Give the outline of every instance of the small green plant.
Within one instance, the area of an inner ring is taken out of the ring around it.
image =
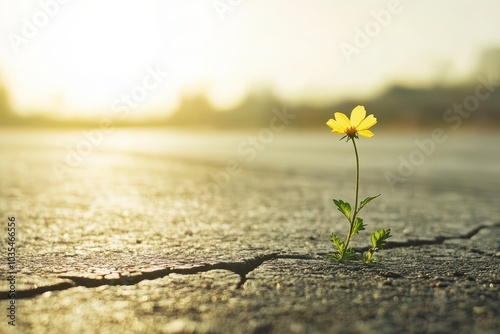
[[[332,130],[332,132],[344,135],[341,139],[347,138],[347,143],[350,139],[353,144],[356,160],[356,181],[354,211],[349,203],[341,200],[332,200],[338,209],[345,217],[349,224],[349,231],[344,241],[332,232],[331,241],[335,249],[333,253],[329,254],[328,258],[339,262],[357,260],[359,259],[356,253],[349,245],[353,237],[361,231],[365,229],[366,225],[358,214],[368,203],[380,196],[369,196],[359,203],[359,158],[355,139],[359,140],[358,135],[369,138],[375,135],[369,129],[378,122],[372,114],[366,117],[366,109],[362,106],[358,106],[352,110],[350,120],[344,113],[338,112],[335,113],[335,119],[331,119],[326,123]],[[381,229],[371,234],[371,240],[372,246],[364,255],[364,263],[371,263],[374,259],[374,253],[387,245],[387,239],[391,237],[390,233],[391,229]]]

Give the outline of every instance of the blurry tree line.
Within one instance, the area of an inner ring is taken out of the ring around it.
[[[374,98],[368,99],[332,101],[322,105],[311,103],[291,104],[278,98],[269,90],[258,90],[251,92],[238,106],[224,111],[216,110],[203,94],[185,96],[177,110],[165,123],[177,126],[208,126],[221,128],[266,126],[272,116],[272,109],[286,107],[297,116],[290,125],[298,127],[313,127],[322,126],[337,111],[348,113],[357,105],[364,105],[368,112],[376,115],[380,124],[408,127],[428,126],[442,123],[454,117],[464,117],[469,125],[500,125],[500,48],[492,48],[483,52],[473,75],[466,81],[453,84],[437,81],[434,85],[424,88],[414,88],[401,85],[393,85]]]
[[[13,113],[11,107],[7,90],[2,86],[0,84],[0,119],[2,123],[9,123],[15,118]]]
[[[311,103],[294,104],[281,100],[274,95],[270,89],[263,89],[252,91],[236,106],[227,110],[219,110],[213,107],[204,93],[184,96],[179,106],[170,117],[159,120],[145,121],[133,124],[122,122],[114,125],[135,125],[139,126],[160,125],[182,127],[202,127],[225,128],[258,127],[267,126],[275,108],[280,109],[286,106],[288,110],[297,116],[290,125],[296,127],[322,127],[329,118],[337,111],[348,113],[358,104],[364,105],[369,113],[375,114],[381,124],[389,126],[408,127],[428,126],[436,124],[442,124],[446,117],[452,117],[457,104],[466,110],[463,117],[468,125],[500,125],[500,48],[484,52],[475,73],[468,81],[454,84],[437,83],[426,88],[414,88],[401,85],[393,85],[374,98],[366,99],[333,101],[322,105]],[[21,118],[16,116],[11,107],[7,90],[0,85],[0,124],[19,124],[45,126],[92,126],[92,121],[65,121],[46,118],[39,115]]]
[[[381,124],[387,125],[415,127],[422,126],[429,126],[441,123],[453,114],[456,105],[462,105],[463,112],[467,114],[467,122],[471,125],[500,123],[500,86],[496,86],[487,99],[479,100],[479,104],[473,104],[476,100],[466,99],[470,96],[475,96],[476,84],[471,84],[454,87],[411,88],[402,86],[393,86],[377,97],[367,100],[345,100],[322,105],[309,104],[305,103],[294,105],[278,99],[269,92],[251,93],[236,107],[224,111],[216,110],[202,94],[185,97],[176,111],[169,119],[165,120],[165,124],[176,126],[206,126],[222,128],[241,127],[256,127],[267,126],[273,114],[274,107],[280,109],[285,106],[297,116],[290,124],[296,127],[313,127],[322,126],[337,111],[341,111],[347,114],[358,104],[364,105],[368,112],[375,114]],[[483,87],[482,93],[490,92]]]

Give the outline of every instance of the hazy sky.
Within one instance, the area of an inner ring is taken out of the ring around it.
[[[459,80],[471,74],[481,52],[486,48],[500,45],[499,0],[467,1],[451,0],[427,1],[243,0],[44,0],[28,1],[0,0],[0,80],[9,90],[14,106],[21,111],[41,110],[64,116],[105,113],[125,103],[133,107],[135,115],[166,114],[178,104],[181,93],[207,91],[212,102],[223,107],[236,103],[251,87],[272,86],[278,95],[292,100],[333,98],[345,95],[367,96],[396,81],[419,85],[440,77],[450,81]],[[364,38],[359,36],[359,30],[369,34]],[[125,95],[131,95],[130,101],[123,100]],[[346,49],[351,51],[350,57],[345,57]],[[167,71],[168,75],[152,73]]]

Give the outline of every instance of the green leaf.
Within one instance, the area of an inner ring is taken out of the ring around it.
[[[365,224],[363,223],[363,219],[359,217],[356,217],[356,218],[353,225],[352,232],[350,236],[351,238],[360,231],[365,230]]]
[[[333,199],[333,201],[338,208],[339,211],[343,213],[348,220],[350,220],[351,209],[351,205],[347,202],[343,202],[342,200],[337,200]]]
[[[362,201],[361,200],[360,206],[358,210],[358,212],[366,205],[374,199],[382,195],[380,193],[379,195],[371,197],[370,196],[368,197]]]
[[[342,260],[344,260],[348,261],[358,259],[357,255],[353,250],[353,249],[349,247],[345,252],[344,257]]]
[[[374,250],[377,250],[382,248],[386,246],[387,242],[387,239],[391,237],[390,233],[391,229],[380,229],[379,231],[375,231],[371,236],[372,245]]]
[[[341,253],[342,253],[345,247],[345,245],[344,243],[339,237],[332,233],[331,238],[332,243],[335,248],[337,248],[338,252]]]
[[[328,254],[328,259],[332,261],[336,261],[338,262],[345,261],[349,261],[358,259],[357,254],[351,249],[353,248],[347,248],[342,258],[341,252],[336,252]]]
[[[340,262],[341,260],[341,258],[340,253],[336,252],[334,253],[332,253],[328,254],[328,260],[332,261],[336,261]]]
[[[375,250],[371,249],[369,251],[364,254],[364,260],[366,264],[367,262],[367,264],[372,262],[373,261],[373,257],[374,251]]]

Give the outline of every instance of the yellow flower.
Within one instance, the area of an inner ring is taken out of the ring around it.
[[[367,130],[377,123],[376,118],[371,114],[366,118],[366,111],[364,106],[357,106],[352,110],[350,120],[344,113],[338,112],[335,113],[335,119],[330,119],[326,124],[331,128],[333,132],[346,135],[350,138],[358,138],[358,134],[364,137],[369,138],[374,135],[372,131]]]

